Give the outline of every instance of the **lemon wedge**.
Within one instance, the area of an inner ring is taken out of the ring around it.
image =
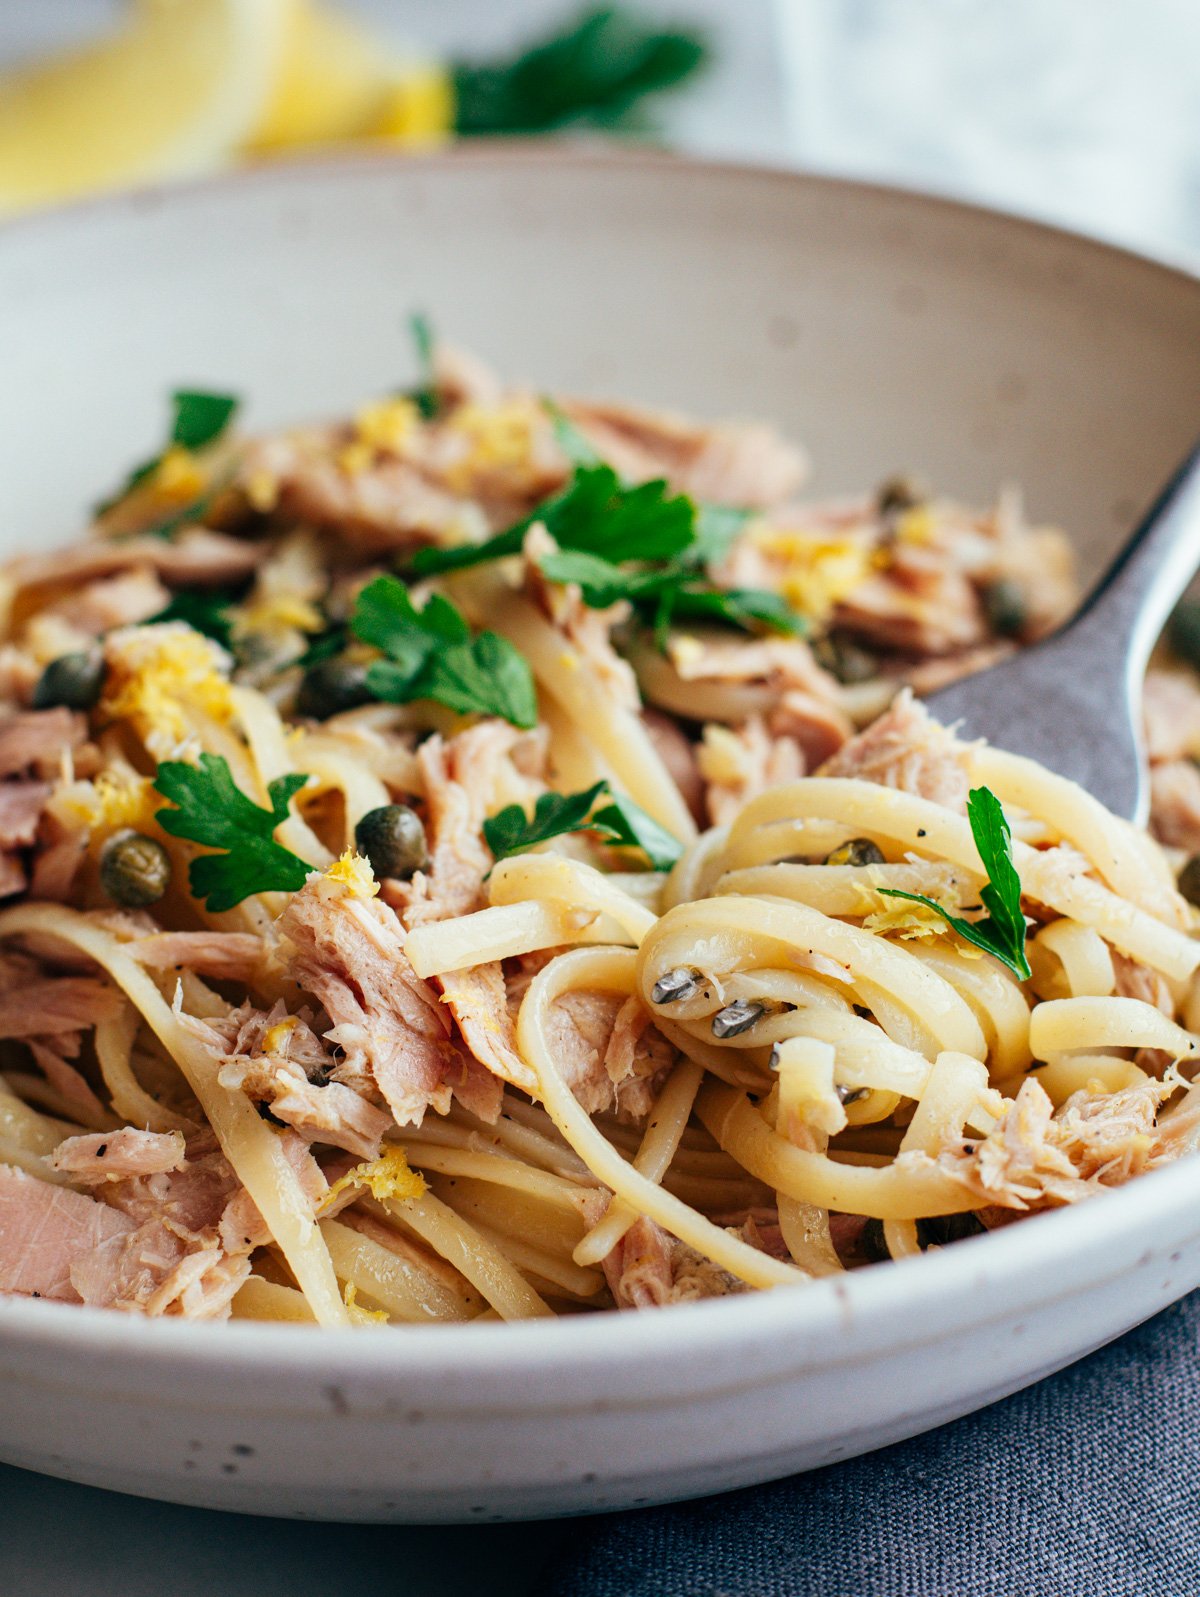
[[[391,79],[380,44],[355,22],[308,0],[292,0],[284,47],[272,92],[248,143],[250,149],[269,150],[355,137],[365,132],[380,115],[386,103]]]
[[[279,78],[296,0],[137,0],[122,31],[92,46],[0,77],[0,213],[132,182],[207,169],[247,139],[261,119]]]
[[[389,140],[409,146],[436,144],[451,134],[454,117],[453,90],[449,73],[442,64],[382,42],[356,22],[314,0],[293,0],[283,56],[273,93],[247,147],[253,151],[276,151],[290,147],[365,138]]]

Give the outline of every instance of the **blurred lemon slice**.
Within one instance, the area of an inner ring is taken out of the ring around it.
[[[386,100],[390,79],[384,52],[378,41],[349,19],[304,0],[292,0],[283,50],[271,95],[249,139],[249,148],[266,150],[358,136],[374,122]]]
[[[248,138],[258,123],[276,85],[297,0],[136,0],[123,31],[92,46],[0,77],[0,212],[65,198],[85,191],[205,169]]]
[[[406,144],[434,143],[448,135],[453,125],[453,93],[449,75],[442,65],[388,45],[352,20],[312,0],[294,0],[275,88],[247,148],[262,151],[351,139],[378,137]]]

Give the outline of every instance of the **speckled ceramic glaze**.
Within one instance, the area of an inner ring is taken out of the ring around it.
[[[819,490],[858,487],[907,466],[955,493],[986,498],[1004,481],[1023,482],[1032,516],[1065,524],[1093,569],[1190,443],[1200,414],[1200,282],[1187,274],[1034,225],[910,195],[823,180],[630,157],[499,148],[408,162],[382,158],[268,169],[178,191],[132,196],[13,224],[0,233],[0,543],[6,551],[46,546],[75,532],[85,505],[159,434],[164,391],[179,382],[233,387],[252,397],[250,426],[340,411],[410,375],[402,320],[414,306],[515,376],[553,387],[775,418],[811,446]],[[1028,1384],[1123,1331],[1200,1283],[1200,1163],[1190,1162],[1093,1201],[932,1255],[796,1289],[641,1315],[386,1333],[321,1333],[305,1328],[151,1322],[27,1301],[0,1300],[0,1459],[114,1489],[226,1509],[339,1519],[446,1520],[584,1512],[710,1492],[826,1463],[929,1428]]]

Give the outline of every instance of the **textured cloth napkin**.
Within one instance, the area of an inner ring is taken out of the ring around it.
[[[545,1574],[537,1597],[1197,1597],[1200,1592],[1200,1292],[1080,1363],[978,1414],[884,1451],[776,1483],[692,1503],[580,1522],[569,1547]]]

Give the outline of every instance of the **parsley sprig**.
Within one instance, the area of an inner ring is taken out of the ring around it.
[[[593,608],[605,608],[621,599],[629,601],[642,621],[653,628],[659,648],[664,647],[667,630],[678,619],[708,620],[752,631],[762,628],[801,637],[807,630],[805,621],[779,594],[759,589],[716,589],[705,583],[688,565],[674,561],[656,569],[630,569],[588,553],[562,551],[543,556],[538,565],[551,582],[579,584],[584,603]]]
[[[379,649],[387,658],[371,663],[367,675],[368,688],[379,699],[400,704],[429,698],[463,714],[497,715],[524,729],[537,724],[536,693],[529,665],[512,644],[494,632],[485,631],[472,638],[468,625],[453,603],[434,594],[418,611],[404,585],[393,576],[379,576],[358,594],[350,629],[359,639]]]
[[[184,589],[176,592],[163,609],[148,618],[143,624],[150,625],[168,622],[181,622],[228,649],[232,640],[232,628],[231,607],[237,602],[238,594],[235,590],[223,589],[201,591]]]
[[[482,63],[456,63],[453,68],[456,131],[461,134],[542,133],[568,124],[634,130],[645,126],[645,101],[689,79],[706,61],[710,52],[702,36],[676,29],[660,31],[626,7],[606,6],[587,11],[563,31],[538,41],[513,58]]]
[[[161,451],[132,469],[118,489],[94,508],[97,515],[105,514],[156,471],[168,450],[174,445],[189,450],[198,450],[216,441],[226,430],[232,422],[240,403],[236,396],[199,390],[179,389],[171,394],[173,417],[167,442]]]
[[[559,442],[573,467],[567,485],[518,523],[482,543],[418,551],[412,563],[417,576],[437,575],[520,554],[529,526],[542,521],[558,548],[540,559],[541,570],[552,582],[578,582],[586,606],[603,609],[620,600],[628,600],[644,624],[653,627],[660,648],[674,619],[710,620],[746,630],[805,635],[807,623],[779,595],[756,589],[722,590],[705,580],[704,569],[722,557],[747,520],[750,512],[734,507],[699,505],[687,495],[672,495],[663,479],[629,486],[596,453],[587,439],[554,404],[546,401]]]
[[[537,799],[532,817],[520,804],[509,805],[483,823],[484,838],[497,861],[522,852],[556,837],[585,830],[594,832],[606,842],[643,851],[655,871],[671,870],[683,850],[677,839],[627,796],[613,793],[606,779],[584,791],[572,794],[545,793]],[[611,801],[597,809],[597,802],[606,795]]]
[[[440,404],[434,369],[434,356],[435,340],[431,325],[427,317],[419,312],[413,312],[409,318],[409,327],[419,369],[419,383],[407,391],[407,397],[413,401],[423,419],[430,420],[437,416]]]
[[[1026,922],[1021,909],[1021,881],[1012,859],[1011,831],[999,799],[987,786],[970,790],[966,809],[975,843],[989,879],[979,895],[988,916],[973,922],[949,912],[945,907],[925,896],[896,889],[878,889],[881,895],[916,901],[935,911],[964,939],[1000,960],[1022,980],[1029,979],[1031,970],[1026,953]]]
[[[189,865],[189,885],[192,896],[205,901],[209,912],[225,912],[252,894],[270,891],[299,891],[312,867],[273,838],[276,829],[287,817],[291,799],[310,780],[306,774],[293,774],[277,778],[268,785],[269,810],[254,804],[235,784],[226,758],[202,752],[197,765],[175,760],[159,764],[153,788],[178,808],[157,810],[155,818],[166,833],[225,852],[199,856]]]
[[[421,577],[456,571],[520,553],[530,525],[541,520],[561,549],[589,552],[615,561],[667,559],[687,549],[694,539],[695,505],[686,496],[671,496],[663,480],[624,487],[615,471],[607,464],[576,464],[568,486],[518,523],[484,542],[443,549],[429,548],[418,551],[413,560],[413,571]]]

